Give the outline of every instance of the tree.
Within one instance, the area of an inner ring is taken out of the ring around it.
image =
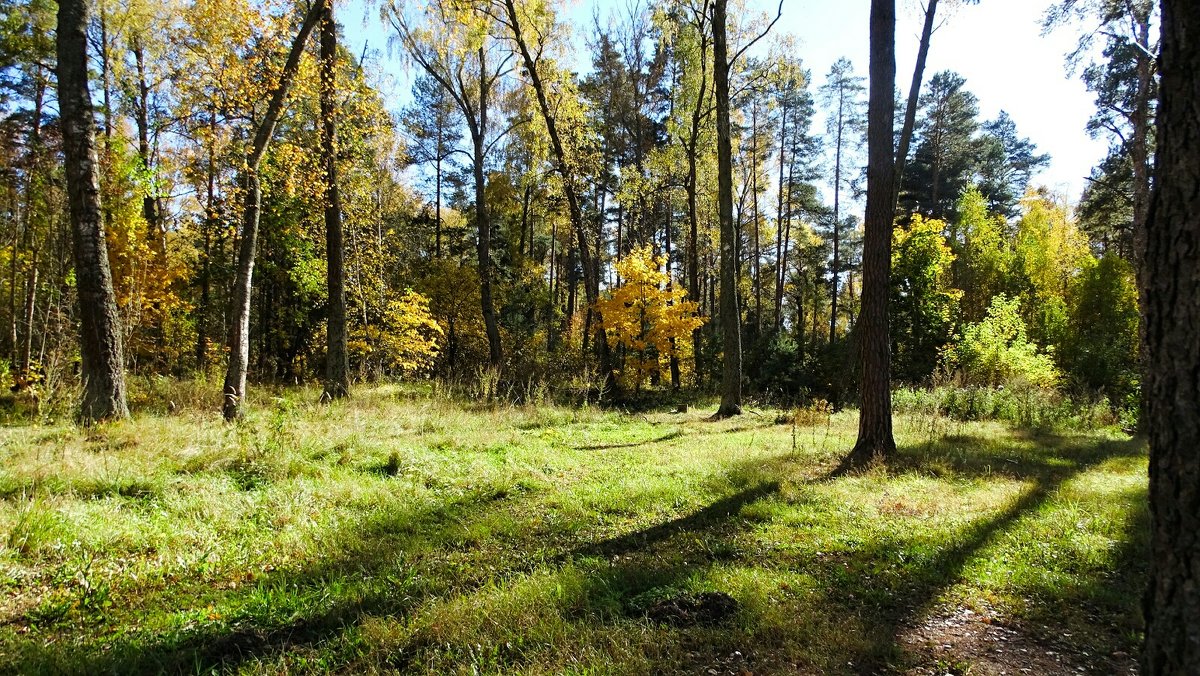
[[[737,237],[733,214],[732,156],[729,79],[730,63],[728,55],[726,21],[726,0],[714,0],[712,7],[712,21],[718,167],[718,204],[720,227],[720,318],[723,346],[723,365],[721,389],[721,401],[716,417],[726,417],[741,414],[742,378],[741,320],[736,281]]]
[[[611,347],[624,349],[623,377],[638,389],[647,378],[659,376],[664,367],[669,368],[672,357],[678,357],[679,346],[703,321],[697,314],[697,303],[687,300],[685,290],[670,285],[670,278],[664,270],[666,258],[653,256],[650,246],[636,248],[615,265],[624,283],[599,301],[599,309]]]
[[[1035,171],[1048,165],[1050,161],[1049,154],[1038,154],[1036,145],[1027,138],[1020,137],[1015,124],[1005,111],[1001,111],[998,118],[983,125],[983,135],[976,139],[975,147],[979,190],[987,199],[991,211],[1011,218],[1019,215],[1019,200],[1025,193]]]
[[[712,34],[707,2],[691,0],[677,0],[669,5],[664,19],[672,53],[681,71],[675,88],[676,101],[672,108],[673,125],[671,129],[684,154],[686,165],[684,184],[687,205],[688,233],[685,261],[689,295],[703,306],[701,288],[701,209],[702,171],[711,155],[704,151],[709,145],[703,142],[715,133],[709,122],[714,111],[709,73],[711,58]],[[698,328],[692,335],[696,379],[701,377],[702,336]]]
[[[534,94],[549,139],[556,170],[561,180],[561,189],[566,200],[570,222],[575,235],[577,250],[584,276],[584,289],[589,309],[594,307],[599,298],[601,261],[598,253],[600,233],[596,234],[597,246],[590,245],[582,204],[581,157],[584,153],[580,143],[579,106],[576,92],[567,84],[565,76],[555,64],[543,58],[550,39],[561,34],[556,28],[557,17],[550,8],[542,7],[540,12],[514,0],[493,0],[524,67],[523,71]],[[596,332],[596,347],[600,356],[600,367],[607,381],[611,380],[612,368],[602,321],[592,322],[590,313],[584,335],[593,328]]]
[[[905,113],[897,144],[895,181],[897,191],[902,185],[906,168],[911,141],[914,129],[921,88],[932,36],[936,29],[936,19],[939,0],[926,0],[923,10],[923,26],[912,78],[905,107]],[[966,4],[977,4],[978,0],[959,0]],[[953,5],[955,0],[949,0]]]
[[[413,163],[433,165],[435,224],[434,249],[434,258],[442,257],[443,223],[443,189],[445,184],[446,170],[458,146],[462,117],[456,103],[436,79],[424,74],[415,78],[413,86],[413,104],[404,111],[402,123],[410,138],[407,149]]]
[[[84,387],[79,417],[88,422],[127,416],[122,337],[103,227],[92,104],[88,87],[86,30],[88,14],[85,0],[59,0],[57,40],[59,102],[62,125],[64,157],[68,190],[80,318],[81,375]]]
[[[862,466],[878,458],[887,459],[895,453],[895,444],[892,432],[888,309],[890,252],[894,206],[895,151],[893,136],[895,105],[895,0],[872,0],[870,27],[870,91],[868,109],[868,178],[866,216],[864,224],[862,310],[857,327],[860,370],[860,415],[858,439],[847,459],[847,466]]]
[[[1143,300],[1146,356],[1146,411],[1150,453],[1150,584],[1145,603],[1146,629],[1141,668],[1147,676],[1191,673],[1200,662],[1200,582],[1196,563],[1200,558],[1197,522],[1200,517],[1200,426],[1200,325],[1200,155],[1194,151],[1200,142],[1200,111],[1197,107],[1200,78],[1200,4],[1186,0],[1162,0],[1161,87],[1158,114],[1158,152],[1153,173],[1157,178],[1141,243],[1145,267]]]
[[[854,155],[860,146],[865,118],[861,96],[865,89],[861,77],[854,75],[852,63],[843,57],[833,64],[825,84],[819,89],[822,100],[827,109],[827,133],[832,140],[834,160],[832,230],[833,255],[831,282],[831,299],[829,337],[831,344],[835,339],[838,310],[839,277],[841,272],[840,228],[841,224],[840,198],[843,185],[847,176],[843,172],[843,160]]]
[[[223,414],[226,420],[236,419],[243,413],[249,357],[250,333],[251,295],[262,199],[259,169],[281,114],[286,98],[299,67],[304,46],[323,13],[323,4],[318,1],[310,5],[290,49],[279,79],[270,92],[269,102],[262,119],[255,128],[251,145],[242,170],[244,197],[242,228],[231,312],[232,320],[228,341],[229,361],[223,387]]]
[[[325,218],[328,297],[326,373],[325,393],[332,398],[341,398],[349,395],[349,363],[347,345],[346,305],[342,208],[338,183],[337,105],[336,100],[337,26],[334,20],[334,0],[320,0],[324,5],[320,36],[321,78],[320,103],[322,153],[325,166]]]
[[[965,79],[953,72],[943,71],[934,75],[921,99],[921,118],[917,126],[918,143],[912,165],[905,174],[904,191],[901,195],[901,201],[912,210],[933,218],[948,219],[961,192],[972,180],[975,166],[975,147],[973,139],[978,127],[978,106],[976,97],[964,89]]]
[[[1060,376],[1053,359],[1027,338],[1025,323],[1021,316],[1019,299],[1001,294],[993,298],[984,320],[964,326],[962,337],[948,354],[948,368],[956,370],[965,383],[992,387],[1017,385],[1049,388],[1055,385]]]
[[[510,56],[495,62],[489,61],[489,52],[494,44],[490,29],[494,19],[482,6],[456,3],[445,0],[423,7],[421,16],[416,18],[407,15],[404,6],[394,2],[385,7],[384,11],[409,55],[427,75],[437,81],[458,107],[466,123],[471,141],[471,158],[474,193],[481,308],[489,344],[489,365],[497,370],[503,366],[503,351],[493,296],[491,252],[492,225],[487,196],[486,158],[500,135],[493,134],[490,127],[491,107],[503,77],[508,73]]]
[[[1114,149],[1127,156],[1132,174],[1133,233],[1145,233],[1143,225],[1148,215],[1153,179],[1155,100],[1158,73],[1156,63],[1159,46],[1153,32],[1156,4],[1153,0],[1062,0],[1047,12],[1044,22],[1046,31],[1071,21],[1085,25],[1078,48],[1066,58],[1072,67],[1094,48],[1097,38],[1103,37],[1103,61],[1089,63],[1082,73],[1083,81],[1096,96],[1097,112],[1088,123],[1088,130],[1094,137],[1107,136],[1113,143]],[[1147,280],[1138,282],[1143,286]]]
[[[893,351],[893,371],[898,379],[912,383],[921,383],[934,373],[941,351],[950,343],[959,300],[963,292],[950,286],[951,268],[955,258],[944,238],[945,224],[936,220],[926,220],[915,214],[908,226],[895,228],[892,253],[892,295],[889,307]]]
[[[785,290],[788,282],[789,255],[793,239],[793,219],[814,203],[815,187],[809,182],[819,177],[818,162],[821,146],[820,139],[810,132],[815,111],[814,99],[809,87],[810,77],[799,60],[784,53],[778,57],[779,72],[775,82],[780,132],[776,224],[776,263],[774,313],[774,329],[777,333],[783,327]],[[792,45],[786,39],[781,42],[781,49],[788,50]]]

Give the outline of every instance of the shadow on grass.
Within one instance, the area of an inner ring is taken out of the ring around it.
[[[800,457],[782,454],[773,460],[748,462],[731,467],[723,478],[734,491],[695,511],[613,537],[595,524],[578,519],[554,534],[507,540],[502,535],[482,544],[471,528],[501,514],[527,508],[537,496],[483,490],[422,509],[383,512],[351,526],[336,552],[296,569],[274,573],[250,588],[212,593],[204,601],[232,610],[228,621],[147,633],[72,645],[62,642],[33,646],[8,666],[22,673],[101,673],[234,671],[290,651],[319,648],[342,669],[360,659],[362,648],[343,635],[369,617],[407,618],[434,600],[467,595],[486,584],[501,584],[525,574],[579,564],[592,579],[574,619],[581,622],[628,623],[630,633],[645,620],[625,614],[631,599],[652,588],[677,586],[708,566],[731,561],[747,567],[776,565],[730,544],[751,525],[740,515],[746,507],[779,495],[782,485],[832,481],[829,477],[806,481],[796,470]],[[866,542],[835,557],[801,559],[791,564],[824,584],[820,598],[806,602],[826,614],[852,619],[863,633],[855,648],[822,658],[823,665],[851,665],[854,673],[888,672],[902,659],[899,635],[929,611],[941,593],[962,579],[965,566],[982,547],[1027,514],[1038,510],[1065,482],[1111,458],[1140,455],[1140,444],[1065,438],[1044,440],[1054,451],[967,437],[929,446],[901,448],[888,471],[965,477],[1010,476],[1032,484],[1011,504],[936,541],[901,538]],[[674,634],[699,664],[748,636],[718,641],[713,629],[684,629]],[[425,646],[416,643],[388,663],[391,668],[405,668]],[[769,635],[743,648],[765,656],[782,645]],[[489,545],[489,570],[472,570],[469,565],[483,544]],[[175,599],[166,592],[149,602],[153,612],[168,611]],[[898,561],[905,561],[901,577],[882,579],[879,571]],[[1143,545],[1133,536],[1121,559],[1135,559]],[[1078,589],[1081,602],[1101,590]]]
[[[824,567],[816,576],[828,582],[828,599],[868,621],[863,624],[870,627],[865,650],[844,657],[863,673],[892,673],[901,657],[900,634],[932,610],[941,593],[962,580],[966,565],[982,548],[1025,516],[1039,511],[1065,483],[1111,459],[1141,457],[1144,447],[1138,440],[1101,442],[1077,438],[1037,435],[1034,439],[1054,451],[1007,444],[999,445],[968,437],[951,438],[930,447],[900,448],[888,468],[888,472],[978,478],[1003,476],[1032,483],[1011,505],[988,517],[978,519],[942,541],[953,543],[946,548],[930,542],[932,553],[920,553],[922,543],[906,540],[871,543]],[[1142,518],[1135,516],[1122,551],[1111,570],[1117,571],[1131,561],[1144,558],[1145,542],[1135,532]],[[906,561],[904,577],[889,585],[872,572],[896,561]],[[1061,598],[1045,607],[1059,607],[1064,603],[1086,603],[1102,593],[1098,586]],[[1140,581],[1132,578],[1122,601],[1129,601]],[[831,478],[846,475],[844,465],[829,473]],[[1044,616],[1045,622],[1054,623],[1054,617]]]
[[[589,445],[573,447],[573,450],[608,450],[630,448],[634,448],[652,444],[663,443],[683,437],[683,431],[677,430],[652,439],[637,442],[606,444]]]

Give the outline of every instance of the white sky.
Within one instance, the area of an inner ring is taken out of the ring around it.
[[[981,119],[993,119],[1001,109],[1009,112],[1019,131],[1052,156],[1052,163],[1034,181],[1077,200],[1091,168],[1105,156],[1106,142],[1091,139],[1084,128],[1093,111],[1093,100],[1075,74],[1067,74],[1063,56],[1075,46],[1076,33],[1063,28],[1044,38],[1041,34],[1041,17],[1054,0],[982,0],[978,6],[965,6],[953,12],[934,35],[925,80],[938,70],[951,69],[966,77],[966,88],[978,97]],[[857,72],[866,76],[868,61],[869,0],[784,0],[782,18],[773,32],[794,34],[804,66],[811,70],[815,86],[821,83],[835,59],[846,55],[854,64]],[[411,72],[406,72],[397,56],[389,55],[386,46],[390,31],[379,22],[377,9],[367,9],[364,0],[350,0],[339,15],[350,50],[362,54],[364,42],[377,55],[392,84],[384,89],[390,110],[399,110],[409,98]],[[900,20],[897,30],[897,86],[906,94],[911,77],[922,19],[915,0],[898,0]],[[575,3],[571,11],[583,68],[590,57],[583,43],[595,8],[624,7],[629,0],[587,0]],[[774,15],[777,3],[767,0],[750,0],[751,4]]]

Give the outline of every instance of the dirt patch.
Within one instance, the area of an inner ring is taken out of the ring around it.
[[[993,676],[1105,674],[1125,675],[1138,673],[1136,660],[1128,654],[1117,652],[1106,655],[1091,654],[1063,642],[1042,640],[1016,626],[1010,625],[993,616],[980,614],[968,609],[957,609],[936,614],[913,626],[905,628],[899,636],[900,643],[918,665],[904,672],[905,676]]]
[[[656,601],[646,608],[646,616],[654,622],[677,627],[700,626],[709,626],[718,624],[732,617],[738,611],[738,603],[733,597],[722,592],[704,592],[693,595],[686,594]]]

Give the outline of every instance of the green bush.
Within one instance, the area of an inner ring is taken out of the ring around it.
[[[1111,406],[1109,400],[1102,398],[1096,401],[1076,400],[1057,391],[1031,387],[1017,388],[993,387],[939,387],[931,389],[904,388],[893,391],[893,409],[899,414],[939,415],[962,421],[980,421],[993,420],[1007,422],[1029,429],[1048,430],[1088,430],[1127,425],[1125,418]]]
[[[1051,355],[1040,351],[1027,337],[1025,324],[1020,315],[1020,301],[1002,294],[993,298],[986,317],[980,322],[967,325],[964,329],[960,340],[945,353],[945,364],[948,370],[958,374],[964,384],[975,386],[995,386],[1052,388],[1059,382],[1060,374]]]

